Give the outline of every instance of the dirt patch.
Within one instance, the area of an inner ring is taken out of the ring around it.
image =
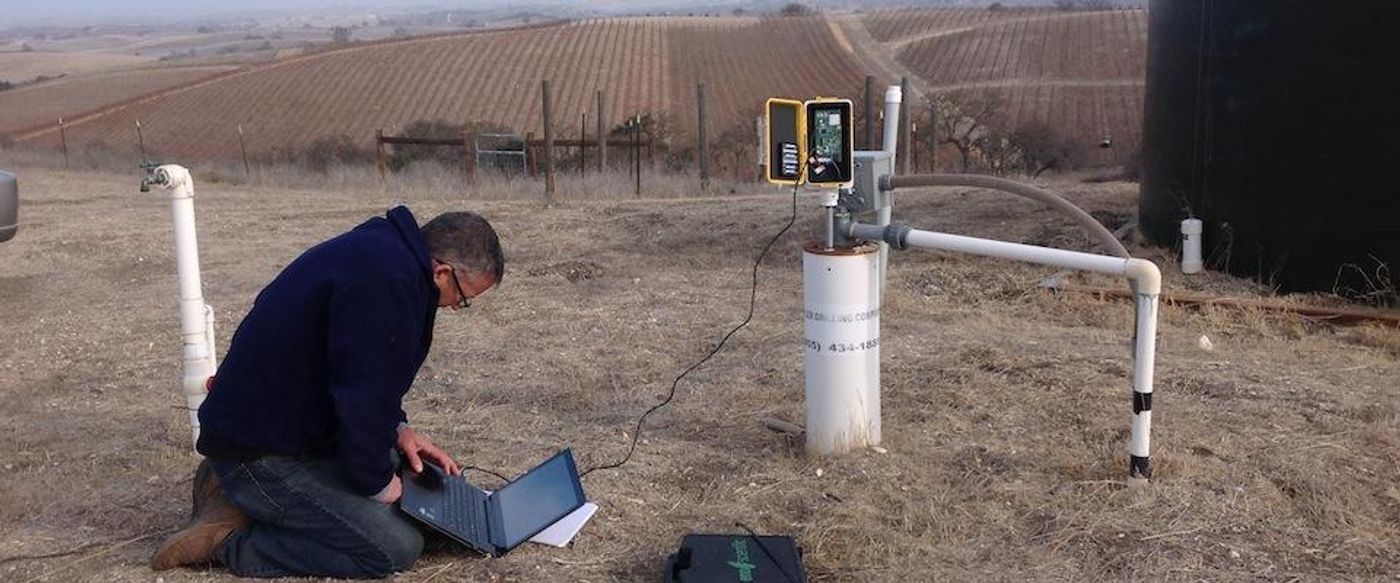
[[[604,269],[597,264],[589,261],[568,261],[527,269],[527,275],[537,277],[555,275],[560,276],[570,283],[577,283],[581,281],[593,279],[602,275]]]
[[[762,417],[803,420],[801,242],[816,233],[816,207],[803,200],[799,222],[761,266],[756,318],[721,353],[678,385],[675,402],[650,417],[631,463],[589,475],[584,489],[603,508],[570,549],[528,546],[491,561],[465,552],[431,553],[397,581],[655,581],[684,533],[733,531],[737,519],[764,533],[791,533],[804,546],[813,581],[1006,580],[1389,580],[1400,560],[1400,405],[1394,392],[1400,331],[1376,327],[1336,328],[1263,313],[1163,308],[1154,406],[1153,483],[1136,489],[1126,484],[1132,307],[1122,302],[1038,290],[1049,270],[1007,262],[914,251],[894,252],[882,321],[883,448],[837,458],[806,457],[799,443],[761,427]],[[513,475],[567,444],[585,467],[618,460],[627,450],[637,416],[664,397],[671,382],[746,314],[753,257],[791,212],[789,195],[732,197],[721,200],[609,200],[601,193],[547,207],[531,199],[465,203],[454,189],[386,193],[376,186],[319,191],[200,184],[198,219],[207,300],[216,307],[221,348],[264,284],[302,250],[382,212],[392,197],[407,200],[420,219],[465,206],[490,218],[504,236],[510,276],[467,311],[438,317],[433,349],[404,405],[413,423],[465,462]],[[25,200],[72,200],[72,205],[33,205],[23,235],[0,247],[0,558],[0,579],[54,581],[153,580],[145,564],[163,533],[185,521],[194,457],[180,391],[177,293],[165,203],[131,194],[132,175],[28,172]],[[1062,231],[1067,248],[1086,249],[1089,239],[1047,212],[993,195],[934,189],[901,196],[898,217],[924,229],[1024,241]],[[1174,271],[1170,251],[1132,247],[1163,264],[1168,290],[1193,288],[1240,297],[1260,296],[1259,286],[1218,274],[1188,279]],[[1088,209],[1131,216],[1133,186],[1051,184]],[[221,569],[163,573],[165,581],[232,581]],[[535,186],[483,195],[484,199],[539,194]],[[1203,333],[1214,340],[1213,351],[1197,347]]]

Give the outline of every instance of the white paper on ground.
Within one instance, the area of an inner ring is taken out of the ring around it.
[[[595,503],[587,502],[585,504],[556,522],[531,538],[530,542],[558,547],[565,547],[581,530],[599,508]]]

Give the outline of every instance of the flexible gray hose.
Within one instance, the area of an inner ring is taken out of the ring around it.
[[[926,174],[920,175],[895,176],[889,180],[892,188],[913,187],[957,186],[983,188],[1002,191],[1038,201],[1066,214],[1087,231],[1102,247],[1115,256],[1129,258],[1130,254],[1113,233],[1086,212],[1058,195],[1037,187],[998,177],[978,175],[946,174]]]

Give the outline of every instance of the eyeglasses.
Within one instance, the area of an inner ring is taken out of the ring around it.
[[[470,297],[465,293],[455,272],[455,266],[446,262],[440,261],[438,262],[448,266],[451,272],[451,278],[454,284],[457,294],[457,298],[456,309],[466,309],[471,307]]]

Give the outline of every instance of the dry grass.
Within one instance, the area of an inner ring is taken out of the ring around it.
[[[1,52],[0,57],[0,79],[15,82],[27,81],[39,76],[72,75],[105,71],[127,68],[151,61],[152,59],[123,54],[32,52]]]
[[[1389,580],[1400,557],[1400,492],[1395,485],[1400,447],[1396,330],[1327,328],[1267,314],[1165,309],[1161,333],[1153,484],[1126,487],[1129,306],[1041,292],[1035,286],[1048,270],[955,256],[911,252],[895,255],[884,316],[885,454],[866,452],[839,459],[807,459],[798,445],[759,427],[764,415],[801,420],[799,239],[816,228],[807,203],[798,226],[764,265],[757,318],[723,353],[681,385],[676,403],[654,415],[632,464],[589,476],[584,488],[603,508],[570,550],[524,547],[500,560],[462,553],[429,555],[403,581],[654,581],[683,533],[732,531],[734,520],[799,538],[815,581],[1006,580]],[[505,282],[465,315],[440,317],[434,350],[406,404],[412,420],[466,461],[513,474],[567,444],[587,467],[622,455],[634,417],[660,397],[670,380],[743,315],[749,264],[761,243],[787,218],[788,198],[753,186],[722,200],[631,200],[597,190],[550,207],[496,184],[480,192],[426,186],[386,192],[348,175],[316,190],[200,183],[198,208],[207,298],[216,306],[223,343],[262,285],[301,250],[403,200],[422,217],[464,206],[482,211],[500,227],[511,263]],[[179,525],[188,509],[188,477],[195,464],[177,389],[179,340],[167,204],[136,192],[136,174],[72,173],[21,165],[24,224],[17,239],[0,246],[0,565],[5,580],[151,580],[144,563],[160,536],[138,537]],[[995,195],[945,190],[901,195],[901,217],[929,228],[1084,247],[1065,222]],[[1064,185],[1086,207],[1128,217],[1134,207],[1130,187]],[[1256,295],[1255,286],[1212,274],[1212,290]],[[218,569],[166,574],[165,581],[227,580]],[[5,560],[77,548],[77,553],[52,559]],[[1195,347],[1201,333],[1216,341],[1213,353]]]

